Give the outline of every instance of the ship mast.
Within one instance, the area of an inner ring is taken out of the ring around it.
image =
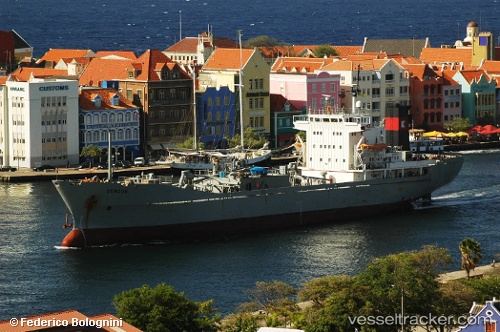
[[[197,133],[197,120],[196,99],[196,80],[195,76],[196,76],[195,66],[194,63],[192,68],[190,67],[193,80],[193,124],[194,142],[193,146],[195,151],[197,151],[198,150],[197,145],[197,138],[198,140]]]
[[[352,113],[355,114],[356,108],[356,98],[360,91],[359,87],[360,71],[360,63],[358,63],[357,70],[357,74],[356,83],[357,84],[352,86]]]
[[[111,162],[111,132],[108,128],[107,132],[108,134],[108,181],[110,182],[112,181],[113,173],[113,166]]]
[[[242,36],[241,31],[243,30],[238,30],[238,35],[240,51],[240,58],[239,79],[239,93],[240,115],[240,126],[241,146],[242,152],[244,149],[244,130],[243,123],[244,125],[243,112],[243,96],[242,67],[242,45],[241,38]]]

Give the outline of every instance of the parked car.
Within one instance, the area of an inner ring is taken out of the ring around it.
[[[115,165],[114,163],[114,167],[126,168],[130,168],[132,166],[130,161],[126,160],[119,160]]]
[[[146,161],[144,157],[138,157],[134,159],[134,166],[144,166],[146,165]]]
[[[12,172],[17,170],[17,168],[9,166],[0,166],[0,171],[3,172]]]
[[[48,171],[55,170],[56,168],[55,166],[49,165],[41,165],[37,167],[35,167],[34,166],[33,171],[38,171],[36,172],[43,171]]]
[[[97,165],[97,169],[108,169],[108,163],[106,162],[102,162]]]
[[[91,165],[90,162],[84,162],[80,164],[76,167],[74,168],[77,170],[83,169],[90,168]]]

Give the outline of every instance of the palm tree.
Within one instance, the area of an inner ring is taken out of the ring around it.
[[[482,257],[481,248],[480,244],[472,238],[468,238],[463,240],[459,245],[459,249],[461,253],[462,261],[461,268],[466,270],[468,280],[470,277],[470,271],[475,269],[476,266],[480,261]]]

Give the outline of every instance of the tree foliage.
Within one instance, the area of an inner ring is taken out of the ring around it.
[[[91,162],[91,165],[93,160],[101,155],[101,149],[98,147],[94,145],[90,145],[83,147],[81,152],[80,155],[80,156],[85,157],[90,157],[91,159],[90,164]]]
[[[459,245],[459,249],[461,253],[462,262],[461,267],[466,271],[468,280],[470,277],[470,271],[475,269],[475,268],[482,258],[482,252],[480,244],[472,238],[468,238],[461,241]]]
[[[261,136],[251,127],[247,127],[244,131],[244,148],[249,148],[256,149],[264,147],[267,142],[266,138]],[[228,140],[230,149],[241,145],[241,135],[237,133],[234,137]]]
[[[452,120],[444,123],[444,127],[448,130],[452,132],[468,131],[469,130],[473,127],[471,121],[467,118],[458,117],[454,117]]]
[[[261,46],[267,47],[278,46],[282,44],[275,38],[266,35],[262,35],[248,40],[244,43],[244,47],[246,48],[263,47]]]
[[[208,332],[217,331],[217,323],[220,317],[212,306],[213,300],[202,302],[194,302],[186,298],[183,293],[176,292],[174,288],[164,283],[153,288],[147,285],[134,289],[122,292],[114,297],[113,304],[119,317],[136,327],[142,330],[150,332],[172,332],[193,331]]]
[[[177,148],[190,149],[194,149],[194,137],[190,137],[183,142],[176,145]],[[200,142],[198,142],[197,145],[197,149],[199,149],[203,150],[204,148],[204,143]]]
[[[294,298],[298,291],[293,287],[281,281],[275,281],[270,282],[257,282],[254,288],[247,290],[246,293],[250,300],[249,302],[244,303],[239,307],[240,311],[247,312],[251,312],[262,311],[266,313],[265,319],[267,326],[287,326],[287,324],[298,311],[300,310]]]
[[[258,315],[254,315],[250,313],[246,312],[239,312],[241,313],[232,314],[226,317],[225,318],[222,323],[220,329],[223,332],[253,332],[257,331],[259,327],[258,322]]]
[[[436,278],[439,271],[450,262],[450,257],[446,250],[432,246],[426,246],[419,251],[405,252],[374,259],[358,276],[352,278],[346,277],[330,277],[306,284],[300,292],[301,298],[313,300],[318,304],[308,309],[306,313],[306,319],[307,323],[305,328],[306,332],[337,331],[351,331],[355,329],[366,331],[374,330],[381,331],[394,331],[394,325],[382,325],[372,326],[360,324],[352,319],[357,316],[389,317],[394,315],[395,311],[410,316],[437,314],[437,308],[432,305],[440,296],[440,286]]]
[[[333,48],[329,45],[325,44],[323,44],[316,47],[313,52],[315,56],[315,57],[320,58],[334,56],[338,55],[338,52]]]
[[[368,325],[355,320],[356,317],[394,317],[403,313],[407,317],[459,317],[467,315],[473,302],[482,303],[495,297],[500,298],[500,277],[485,277],[480,279],[458,280],[439,283],[438,276],[450,267],[451,259],[447,249],[431,246],[423,246],[421,250],[398,253],[374,259],[358,276],[326,276],[312,280],[302,285],[298,294],[299,301],[311,301],[312,305],[301,311],[290,311],[286,304],[292,304],[296,308],[293,299],[294,293],[286,284],[276,281],[269,283],[257,283],[255,288],[248,291],[251,301],[241,306],[252,313],[240,317],[264,319],[267,326],[283,326],[283,320],[293,323],[289,325],[310,332],[349,331],[394,331],[402,327],[391,324]],[[429,325],[422,327],[428,331],[450,331],[458,326],[458,320],[447,326],[438,325],[430,320]],[[242,332],[253,331],[243,329],[245,319],[241,318],[238,324],[241,328],[226,331]],[[254,316],[256,310],[265,310],[265,316]],[[404,331],[410,331],[411,324],[407,323],[404,327]]]

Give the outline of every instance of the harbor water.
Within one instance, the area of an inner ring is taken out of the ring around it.
[[[231,313],[238,304],[247,300],[244,291],[254,286],[257,281],[281,280],[298,287],[303,283],[314,278],[334,274],[353,275],[365,267],[372,258],[406,250],[417,250],[428,243],[448,248],[455,262],[451,269],[460,269],[458,244],[463,238],[472,237],[482,244],[485,264],[490,262],[500,250],[497,239],[500,232],[498,222],[500,191],[500,150],[467,151],[463,168],[455,181],[435,193],[432,207],[374,218],[230,238],[225,241],[141,246],[134,245],[87,249],[57,249],[68,230],[62,227],[65,220],[65,206],[50,182],[0,184],[0,320],[70,309],[75,309],[87,315],[109,312],[115,313],[112,303],[113,296],[125,290],[148,284],[153,286],[164,282],[185,293],[188,298],[199,301],[213,299],[222,313]]]

